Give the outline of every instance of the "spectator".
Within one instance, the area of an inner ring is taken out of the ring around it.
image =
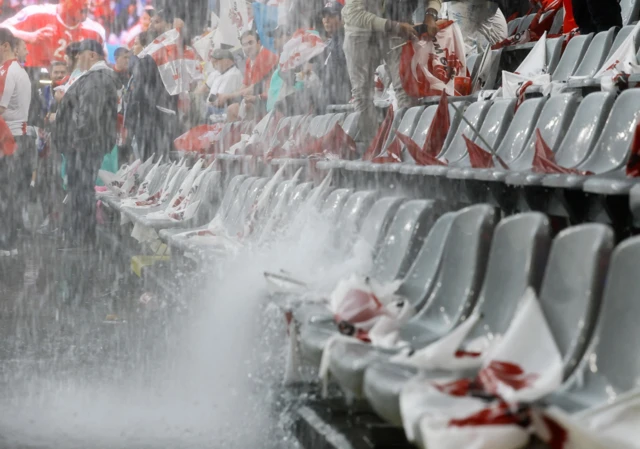
[[[151,39],[154,39],[166,32],[172,29],[173,17],[165,10],[157,10],[151,17],[151,24],[149,28],[149,32],[151,33]]]
[[[448,1],[446,5],[449,18],[459,24],[467,48],[465,53],[470,54],[475,49],[479,53],[488,45],[493,45],[502,41],[508,37],[508,26],[504,15],[499,6],[495,1],[481,0]]]
[[[125,31],[130,29],[136,25],[139,19],[137,12],[136,0],[132,0],[126,9],[122,9],[118,15],[115,28],[116,28],[116,33],[119,34]]]
[[[218,75],[208,79],[207,84],[210,88],[208,95],[208,102],[212,104],[207,114],[223,114],[226,108],[213,106],[216,100],[219,95],[231,94],[239,90],[243,84],[243,77],[242,73],[236,66],[233,54],[229,50],[217,49],[212,52],[211,59],[212,64]]]
[[[322,12],[323,16],[323,24],[324,30],[328,39],[327,46],[323,55],[323,66],[321,70],[323,90],[323,106],[331,104],[343,104],[348,103],[351,98],[351,86],[347,69],[347,64],[343,48],[344,40],[344,27],[341,16],[342,6],[338,1],[330,1],[325,6]]]
[[[120,47],[115,50],[114,54],[115,62],[114,69],[117,76],[119,80],[119,88],[125,87],[128,83],[130,75],[129,71],[131,55],[131,51],[124,47]]]
[[[54,61],[49,70],[49,74],[51,79],[51,83],[41,89],[42,113],[42,117],[47,117],[49,113],[53,112],[55,110],[55,106],[56,101],[54,97],[54,89],[62,84],[68,73],[67,64],[61,61]]]
[[[36,154],[34,138],[26,136],[26,128],[31,98],[31,83],[26,72],[17,61],[16,55],[17,41],[9,30],[5,28],[0,28],[0,115],[6,124],[5,132],[11,134],[17,147],[12,154],[8,151],[9,146],[4,144],[0,146],[0,155],[4,155],[0,160],[0,177],[3,181],[1,187],[3,201],[0,201],[0,256],[9,256],[17,254],[17,230],[21,221],[21,208],[27,201],[32,172],[35,167],[33,163]],[[12,138],[7,135],[2,135],[3,143]]]
[[[611,0],[607,1],[599,0],[572,0],[573,12],[574,19],[578,26],[581,34],[597,33],[608,30],[612,27],[622,27],[622,22],[621,9],[619,1]]]
[[[345,25],[345,37],[344,48],[356,111],[361,112],[359,122],[361,137],[367,145],[373,137],[377,128],[376,116],[373,104],[374,80],[375,69],[383,58],[389,68],[399,107],[411,107],[413,102],[402,88],[399,73],[399,63],[402,44],[408,39],[415,38],[417,34],[412,24],[412,15],[417,6],[417,0],[399,0],[392,2],[385,2],[385,12],[382,8],[383,1],[347,0],[342,15]],[[441,4],[441,0],[429,0],[424,18],[428,34],[434,37],[438,30],[436,23]]]
[[[125,110],[124,125],[127,132],[127,145],[131,146],[134,138],[140,155],[144,160],[154,154],[168,157],[173,145],[173,141],[179,136],[180,132],[178,113],[178,105],[179,95],[173,95],[169,94],[163,83],[158,67],[151,54],[141,58],[135,58],[136,62],[132,64],[132,69],[129,87],[125,95]],[[180,24],[179,19],[175,21]]]
[[[134,40],[132,47],[133,56],[137,56],[150,42],[150,34],[147,32],[143,32],[138,34]]]
[[[67,245],[92,244],[95,238],[95,183],[104,155],[112,150],[116,142],[117,102],[117,84],[116,75],[106,62],[102,45],[94,40],[86,40],[80,43],[78,55],[78,67],[85,73],[69,89],[64,96],[60,105],[57,121],[57,147],[64,150],[67,163],[67,182],[70,199],[70,211],[65,216],[65,239]]]
[[[266,106],[268,113],[275,108],[277,102],[283,99],[281,93],[284,86],[284,80],[281,74],[279,66],[276,67],[269,83],[267,102]],[[292,34],[285,26],[279,26],[270,34],[274,41],[274,47],[279,57],[282,52],[284,45],[290,38]],[[295,83],[293,86],[294,89],[302,89],[302,83]],[[290,115],[290,111],[284,110],[285,115]],[[281,106],[286,109],[286,106]],[[289,79],[288,81],[293,81]]]
[[[128,29],[123,30],[121,36],[121,41],[127,48],[131,48],[134,44],[136,37],[142,33],[146,33],[149,29],[155,12],[154,8],[149,6],[145,8],[138,22],[132,27]]]
[[[261,45],[260,38],[254,30],[244,32],[241,37],[241,41],[245,55],[247,56],[243,84],[242,88],[234,93],[219,95],[214,104],[215,107],[224,107],[225,104],[231,103],[227,110],[228,118],[231,122],[238,119],[240,102],[243,98],[251,116],[259,116],[262,101],[266,100],[271,76],[275,66],[278,62],[278,57]]]

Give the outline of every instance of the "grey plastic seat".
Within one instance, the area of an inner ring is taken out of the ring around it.
[[[484,271],[496,219],[495,210],[488,205],[478,205],[461,210],[455,218],[443,253],[441,265],[435,284],[426,302],[426,306],[415,316],[401,327],[399,333],[401,339],[418,348],[449,332],[468,316],[478,296],[484,275]],[[362,391],[365,369],[374,362],[384,360],[398,351],[384,350],[363,343],[351,342],[336,342],[332,347],[329,364],[330,372],[337,382],[346,393],[358,397],[362,396]]]
[[[475,74],[477,70],[476,65],[479,64],[480,58],[478,58],[478,55],[479,54],[475,53],[468,56],[466,62],[466,66],[469,73],[472,79]]]
[[[564,37],[557,38],[547,39],[546,44],[546,59],[548,73],[554,73],[557,67],[563,52]]]
[[[390,279],[389,273],[403,279],[397,293],[403,296],[415,306],[420,307],[433,286],[440,263],[443,249],[456,213],[448,213],[439,218],[430,230],[428,235],[422,244],[414,235],[412,239],[403,239],[412,247],[411,252],[417,252],[415,259],[406,273],[402,274],[402,259],[410,255],[408,251],[402,256],[400,246],[406,247],[406,245],[395,245],[395,238],[400,236],[404,233],[399,229],[405,220],[401,219],[394,221],[386,238],[386,242],[382,247],[375,263],[379,263],[383,259],[387,260],[388,265],[379,268],[386,268],[386,276]],[[301,352],[306,360],[318,365],[327,342],[337,331],[333,317],[327,313],[319,313],[314,315],[308,314],[302,328],[300,339]],[[379,275],[372,275],[375,280],[380,280]],[[414,202],[412,208],[420,205]],[[398,210],[398,215],[405,211]]]
[[[346,134],[347,134],[355,140],[359,137],[358,123],[360,114],[360,112],[351,112],[345,119],[342,126]]]
[[[240,187],[244,181],[248,178],[247,175],[238,175],[232,178],[225,190],[223,198],[220,207],[219,212],[223,220],[229,213],[235,197],[238,193]]]
[[[273,232],[274,226],[282,217],[284,210],[287,206],[291,192],[296,186],[296,183],[292,180],[287,180],[279,183],[275,189],[264,210],[256,216],[257,222],[254,231],[254,235],[263,235],[263,237],[269,237],[269,234]]]
[[[259,179],[256,177],[246,177],[240,184],[238,188],[237,192],[234,196],[228,212],[224,221],[225,225],[232,224],[240,219],[240,214],[242,210],[244,203],[249,191],[254,183]]]
[[[580,35],[576,36],[569,41],[556,68],[552,73],[552,81],[559,81],[566,82],[577,70],[594,37],[593,33],[586,35]]]
[[[191,204],[197,204],[196,209],[192,218],[185,220],[176,221],[168,218],[145,215],[136,217],[136,222],[153,229],[158,230],[172,228],[183,228],[196,227],[204,224],[212,218],[211,210],[206,210],[212,206],[207,200],[212,194],[212,184],[217,189],[221,180],[220,172],[208,172],[203,174],[200,186],[193,196]]]
[[[637,0],[621,0],[620,4],[622,11],[622,17],[624,25],[630,25],[638,20],[640,15],[640,2]]]
[[[523,19],[519,17],[514,19],[508,23],[508,36],[511,36],[515,34],[519,27]]]
[[[329,194],[325,200],[323,205],[321,209],[322,214],[331,222],[337,220],[346,202],[352,193],[352,189],[336,189]]]
[[[606,59],[610,58],[619,48],[626,39],[633,33],[635,26],[631,25],[627,25],[622,27],[618,32],[609,52]],[[639,33],[636,32],[634,39],[634,45],[636,49],[638,46]]]
[[[524,16],[522,20],[518,26],[517,31],[517,33],[523,33],[529,29],[532,22],[535,17],[535,14],[530,14],[525,17]]]
[[[355,237],[360,230],[366,216],[373,206],[379,194],[375,191],[371,190],[369,191],[361,191],[353,193],[346,201],[337,222],[335,237],[336,247],[343,248],[347,251],[349,251],[354,242]]]
[[[635,354],[634,344],[640,337],[640,328],[637,324],[637,318],[640,313],[640,304],[637,300],[637,268],[640,258],[640,238],[636,237],[624,241],[615,249],[611,258],[611,262],[594,337],[591,345],[573,374],[558,391],[549,397],[547,401],[560,407],[570,413],[574,413],[611,402],[615,397],[638,387],[640,383],[640,359]]]
[[[630,209],[633,216],[634,224],[635,228],[640,228],[640,185],[636,185],[631,188],[629,197],[630,205]]]
[[[584,171],[589,171],[597,175],[608,175],[602,178],[600,182],[593,182],[592,187],[604,193],[617,194],[628,192],[634,184],[633,180],[627,179],[624,175],[624,170],[630,151],[634,131],[640,117],[640,110],[638,106],[640,99],[640,89],[629,89],[620,94],[613,106],[611,112],[602,132],[593,150],[589,155],[577,168]],[[579,188],[587,181],[598,181],[589,176],[571,175],[554,175],[546,176],[543,180],[543,185],[550,187]]]
[[[507,33],[509,36],[513,36],[516,32],[520,26],[520,22],[522,22],[522,17],[517,17],[507,24]]]
[[[507,132],[501,142],[500,146],[495,150],[498,156],[509,166],[520,156],[534,131],[538,119],[548,99],[544,98],[535,98],[524,101],[517,110]],[[499,179],[503,179],[505,171],[498,168],[491,168],[487,169],[472,169],[468,172],[463,172],[461,177],[467,179],[470,173],[473,178],[485,181],[493,181]],[[448,177],[453,178],[460,177],[457,173],[449,172]],[[476,141],[477,145],[484,146],[481,141]]]
[[[614,233],[608,226],[599,224],[586,224],[569,228],[561,232],[557,238],[561,243],[554,244],[550,257],[550,261],[558,262],[547,267],[539,299],[541,307],[557,346],[563,357],[565,377],[569,375],[583,356],[593,332],[599,309],[609,261],[614,244]]]
[[[613,43],[616,29],[613,28],[609,30],[601,32],[595,35],[580,64],[572,76],[590,79],[594,76],[604,63]],[[582,79],[569,79],[568,83],[569,87],[580,87],[588,80]]]
[[[474,310],[482,316],[481,320],[466,338],[466,343],[480,337],[503,335],[506,331],[517,308],[519,299],[528,287],[533,287],[537,292],[540,286],[551,242],[551,231],[548,219],[541,213],[528,213],[507,218],[501,221],[496,228],[487,264],[487,270],[479,297]],[[402,425],[399,403],[399,397],[402,386],[419,372],[416,368],[387,361],[373,364],[366,370],[364,380],[364,393],[375,411],[388,422],[398,426]],[[505,277],[507,271],[510,275]]]
[[[565,12],[564,8],[560,8],[556,14],[556,15],[552,24],[549,30],[549,35],[554,35],[562,33],[564,20]]]
[[[601,132],[608,117],[615,98],[614,93],[596,92],[585,97],[580,104],[562,141],[557,148],[555,155],[556,163],[562,167],[572,168],[582,163],[591,152]],[[507,175],[506,183],[517,185],[540,185],[545,177],[550,175],[535,173],[529,171],[524,174]]]
[[[396,131],[401,134],[408,136],[412,136],[421,117],[425,108],[424,106],[417,106],[409,109],[405,112],[399,125],[395,128],[393,128],[385,144],[384,149],[386,150],[391,143],[396,137]],[[367,166],[362,168],[375,171],[381,167],[381,164],[367,164]]]
[[[337,124],[342,124],[344,121],[346,117],[346,113],[342,112],[341,113],[337,113],[332,115],[327,122],[327,126],[325,132],[326,133],[330,131]]]
[[[121,212],[126,216],[133,221],[136,221],[147,214],[163,210],[168,207],[170,199],[174,197],[187,175],[189,170],[183,166],[176,171],[168,187],[169,191],[168,192],[167,199],[164,203],[148,208],[138,208],[122,207]]]
[[[566,93],[551,96],[544,106],[534,129],[538,129],[551,150],[555,153],[569,127],[578,106],[578,96],[573,93]],[[519,180],[526,175],[531,168],[534,157],[537,137],[534,131],[530,137],[521,154],[509,164],[509,171],[502,170],[498,169],[494,174],[494,179],[499,180],[506,180],[507,184],[512,184],[511,179]]]

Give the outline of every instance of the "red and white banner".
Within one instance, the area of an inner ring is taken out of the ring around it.
[[[524,96],[524,93],[529,86],[536,85],[546,87],[551,83],[551,77],[547,71],[547,52],[546,45],[547,37],[545,33],[536,44],[525,59],[514,73],[505,71],[502,72],[502,97],[507,98],[518,98]]]
[[[280,72],[285,72],[299,67],[322,53],[326,47],[326,43],[322,39],[315,31],[299,29],[293,35],[290,40],[285,43],[279,61]]]
[[[416,41],[409,41],[402,49],[400,64],[400,75],[403,87],[408,95],[418,98],[439,95],[444,91],[449,95],[455,95],[455,77],[466,77],[467,73],[464,40],[458,25],[452,21],[439,22],[439,31],[433,39],[423,38]]]
[[[163,83],[168,93],[172,95],[189,92],[193,82],[203,79],[202,67],[199,58],[194,50],[190,47],[183,47],[181,41],[180,33],[177,29],[173,29],[166,32],[157,38],[142,51],[138,56],[140,58],[150,55],[154,60],[158,66]]]
[[[223,122],[210,125],[200,125],[191,129],[179,137],[174,141],[174,145],[177,151],[198,152],[202,153],[206,152],[211,148],[212,144],[220,138],[220,134],[224,126]]]
[[[637,60],[635,43],[637,35],[640,31],[640,22],[634,28],[627,38],[623,42],[620,46],[604,63],[594,77],[601,80],[604,88],[607,84],[607,80],[612,81],[620,75],[628,75],[640,73],[640,67]]]
[[[421,440],[426,447],[450,448],[459,447],[472,447],[476,449],[516,449],[528,441],[529,430],[523,427],[517,411],[519,405],[533,402],[554,391],[561,385],[564,367],[562,357],[557,347],[534,291],[528,289],[504,337],[481,353],[482,367],[477,376],[471,379],[417,377],[405,385],[399,397],[404,426],[408,438],[413,442],[420,434]]]

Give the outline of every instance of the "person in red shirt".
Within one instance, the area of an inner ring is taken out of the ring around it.
[[[228,120],[233,121],[238,118],[239,106],[239,102],[244,98],[245,104],[254,111],[265,108],[260,107],[266,100],[271,76],[278,62],[278,57],[260,44],[260,36],[254,31],[246,31],[241,37],[241,41],[245,55],[247,56],[243,85],[241,89],[231,94],[223,95],[219,95],[213,105],[220,108],[230,105],[227,109]]]
[[[87,17],[88,9],[88,0],[61,0],[58,5],[48,4],[27,6],[14,16],[1,23],[0,27],[8,28],[16,38],[26,41],[28,52],[26,67],[49,67],[54,60],[63,60],[66,48],[70,43],[88,39],[92,39],[104,44],[105,40],[105,30],[103,26]]]

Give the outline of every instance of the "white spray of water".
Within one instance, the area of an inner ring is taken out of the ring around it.
[[[284,434],[278,429],[279,413],[276,404],[283,376],[286,329],[283,317],[267,307],[267,294],[263,272],[284,269],[310,282],[320,290],[330,291],[339,279],[355,271],[366,272],[370,259],[366,251],[356,251],[350,256],[331,245],[336,229],[311,206],[303,207],[290,225],[273,233],[273,239],[259,239],[260,245],[248,242],[238,252],[204,267],[208,281],[202,293],[193,298],[184,298],[192,307],[191,319],[186,320],[186,333],[173,346],[165,360],[150,360],[139,352],[134,359],[133,374],[129,379],[121,373],[93,378],[85,374],[62,376],[49,372],[31,376],[0,404],[0,434],[5,441],[36,446],[73,448],[90,445],[108,448],[199,447],[252,448],[288,447],[283,443]],[[138,352],[146,350],[142,343]],[[317,202],[314,195],[309,202]]]

